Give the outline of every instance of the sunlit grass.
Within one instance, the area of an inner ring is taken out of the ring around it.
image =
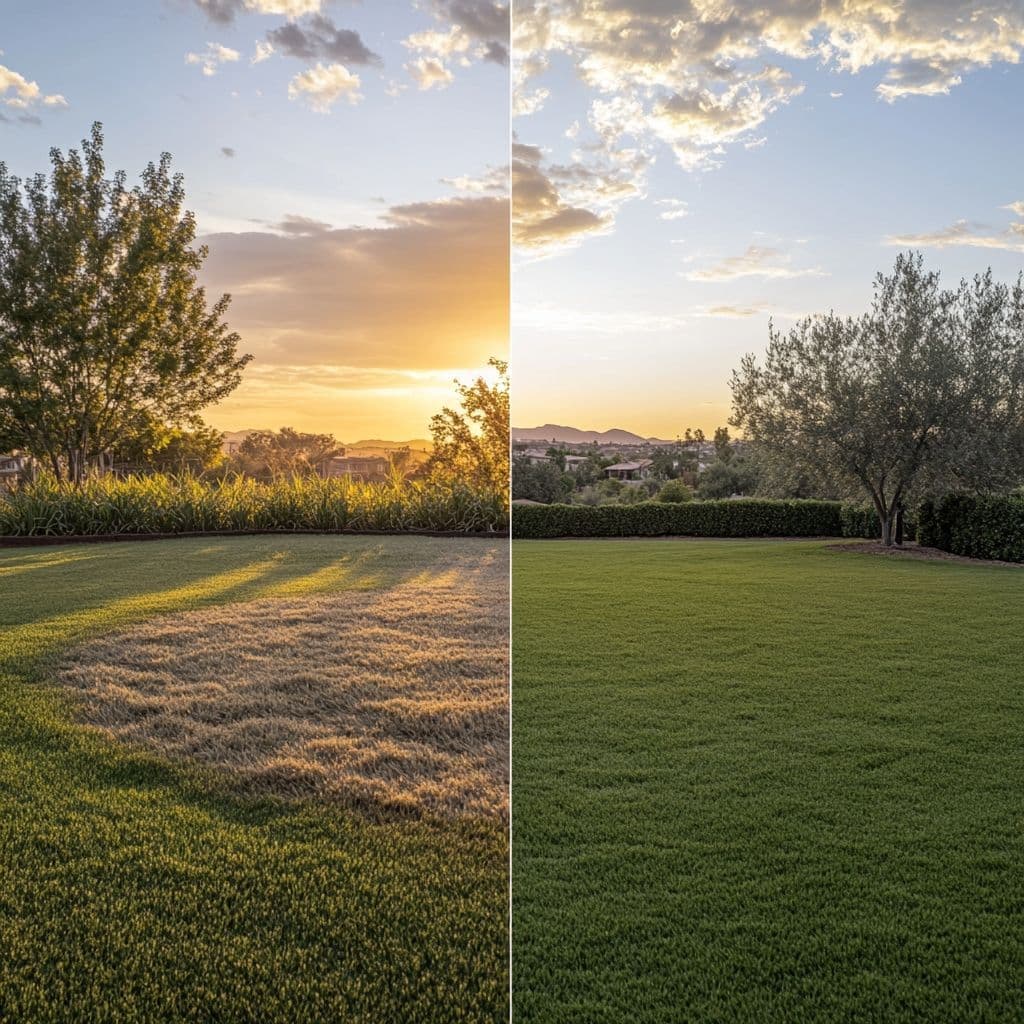
[[[507,853],[504,827],[494,819],[377,822],[310,802],[290,804],[234,798],[205,774],[132,752],[72,722],[70,699],[53,686],[53,673],[71,645],[175,611],[235,605],[276,594],[332,595],[347,587],[384,589],[423,574],[440,576],[486,542],[421,538],[261,537],[187,540],[0,552],[0,570],[19,568],[0,583],[0,901],[0,1018],[7,1020],[166,1020],[504,1021],[506,1015]]]

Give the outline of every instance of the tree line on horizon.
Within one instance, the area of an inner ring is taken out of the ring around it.
[[[871,307],[859,317],[841,317],[833,312],[805,317],[784,334],[771,325],[765,356],[747,355],[731,376],[732,412],[728,425],[742,432],[742,445],[735,445],[726,426],[714,431],[712,461],[700,468],[695,455],[706,438],[701,431],[687,431],[675,444],[650,449],[652,480],[630,485],[602,478],[611,461],[595,450],[574,474],[564,472],[567,447],[552,446],[549,464],[534,465],[522,457],[513,460],[513,498],[590,503],[629,503],[651,499],[678,501],[746,496],[866,501],[875,511],[883,544],[900,542],[904,511],[954,491],[1006,495],[1024,485],[1024,276],[1009,286],[994,279],[991,269],[944,289],[938,272],[926,269],[921,253],[900,253],[890,274],[877,274]]]

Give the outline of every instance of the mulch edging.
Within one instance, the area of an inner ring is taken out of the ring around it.
[[[293,536],[298,535],[321,536],[408,536],[446,538],[471,538],[489,540],[508,539],[508,531],[479,532],[408,530],[330,530],[296,529],[290,530],[252,529],[229,531],[201,531],[169,533],[127,534],[0,536],[0,548],[12,548],[97,543],[144,541],[196,538],[224,538],[246,536]]]
[[[937,548],[920,546],[915,542],[906,542],[902,546],[887,547],[877,541],[862,541],[830,544],[826,546],[826,550],[857,554],[880,555],[887,557],[931,561],[941,561],[972,565],[986,565],[1015,568],[1019,569],[1024,568],[1024,563],[1011,562],[998,560],[973,558],[954,554]]]

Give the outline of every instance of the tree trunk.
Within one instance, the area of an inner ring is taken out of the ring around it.
[[[902,546],[904,538],[904,510],[902,504],[897,509],[895,515],[895,539],[894,541],[897,546]]]
[[[69,479],[73,486],[78,487],[83,483],[86,475],[86,453],[82,448],[72,449],[69,453]]]
[[[881,526],[882,542],[885,547],[893,546],[893,517],[890,512],[886,512],[881,518]]]

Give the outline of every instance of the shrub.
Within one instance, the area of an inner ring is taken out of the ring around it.
[[[918,539],[921,544],[962,556],[1024,563],[1024,495],[976,495],[952,493],[937,501],[924,503],[918,513]]]
[[[156,475],[124,478],[104,477],[88,480],[78,488],[63,486],[47,475],[0,495],[0,536],[128,535],[257,530],[494,532],[507,529],[507,494],[478,491],[466,486],[394,479],[386,483],[365,483],[343,478],[295,477],[266,483],[241,476],[210,482],[191,476]]]
[[[665,483],[655,497],[657,501],[667,503],[684,503],[693,500],[693,490],[681,480],[675,479]]]
[[[877,512],[872,505],[842,504],[841,512],[842,536],[850,538],[860,538],[872,540],[879,540],[881,536],[881,528]]]
[[[615,505],[592,506],[576,505],[516,506],[513,515],[513,535],[518,538],[650,536],[755,537],[843,536],[842,504],[829,501],[736,499],[732,500],[679,503],[647,502],[629,506]]]

